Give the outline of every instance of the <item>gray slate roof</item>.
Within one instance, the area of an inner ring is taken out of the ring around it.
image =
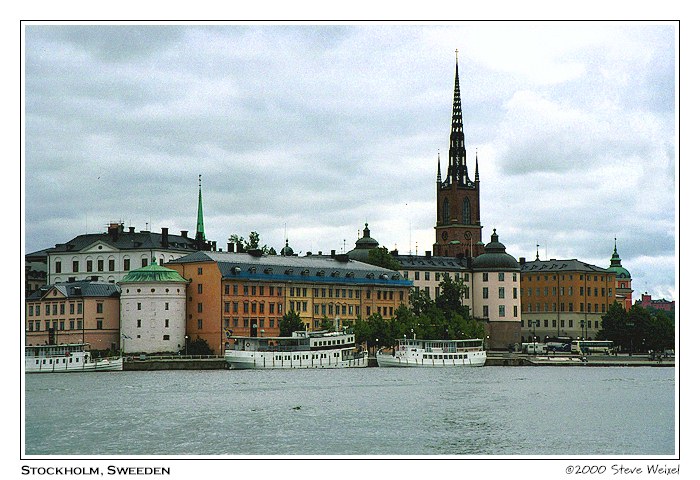
[[[453,271],[457,272],[466,271],[470,271],[466,258],[431,256],[397,255],[391,257],[400,263],[402,269],[411,270],[440,271]]]
[[[527,262],[520,266],[523,273],[542,272],[544,273],[560,271],[572,271],[598,273],[610,273],[604,268],[582,262],[576,259],[562,260],[551,259],[546,261],[538,260]]]
[[[248,253],[216,252],[199,251],[174,260],[168,263],[216,262],[224,278],[234,278],[238,277],[256,279],[281,280],[302,280],[318,282],[334,282],[338,281],[360,283],[387,283],[406,285],[412,285],[412,282],[404,280],[398,272],[368,264],[348,259],[347,255],[338,255],[334,258],[330,256],[309,255],[305,256],[283,256],[267,255],[255,256]]]
[[[118,234],[116,241],[109,233],[89,234],[80,235],[67,242],[45,250],[49,253],[77,252],[99,241],[103,242],[120,250],[151,249],[162,249],[161,240],[161,233],[156,233],[147,231],[135,232],[124,231]],[[192,251],[196,249],[195,240],[179,235],[174,235],[168,234],[168,249],[183,251]]]
[[[119,286],[113,283],[86,281],[78,281],[76,282],[63,282],[52,285],[44,286],[27,297],[27,301],[36,301],[40,300],[54,287],[65,296],[69,298],[100,297],[118,297],[121,293]]]

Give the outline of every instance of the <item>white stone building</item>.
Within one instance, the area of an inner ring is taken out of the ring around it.
[[[186,287],[188,282],[174,270],[160,266],[154,261],[151,265],[131,271],[119,283],[121,290],[121,319],[120,334],[122,351],[126,354],[178,352],[185,347],[186,337]]]

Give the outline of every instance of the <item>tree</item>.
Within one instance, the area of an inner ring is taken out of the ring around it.
[[[630,337],[631,329],[628,323],[630,324],[628,312],[624,310],[621,304],[615,302],[610,307],[607,312],[602,318],[602,327],[597,333],[596,338],[600,340],[611,340],[616,346],[629,347],[630,343]]]
[[[194,355],[212,355],[214,354],[213,350],[205,339],[199,337],[194,340],[188,342],[186,348],[184,346],[180,351],[181,354]]]
[[[391,270],[398,271],[401,266],[399,262],[389,253],[387,247],[377,247],[369,250],[367,263],[383,268],[386,268]]]
[[[294,331],[301,331],[305,330],[305,325],[302,321],[298,312],[290,310],[283,316],[279,323],[280,332],[280,336],[290,337]]]
[[[335,331],[336,330],[335,325],[335,320],[331,319],[324,315],[324,316],[321,321],[321,330],[331,331]]]
[[[247,240],[242,236],[235,234],[230,235],[228,242],[238,245],[242,245],[243,250],[246,251],[260,249],[263,254],[276,255],[276,251],[271,247],[264,245],[263,247],[259,247],[260,243],[260,236],[256,231],[251,231]]]

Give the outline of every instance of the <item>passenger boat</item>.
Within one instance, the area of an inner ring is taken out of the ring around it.
[[[392,353],[383,353],[380,349],[376,356],[378,367],[473,367],[484,366],[486,359],[486,353],[483,348],[483,340],[479,339],[455,340],[421,340],[404,338],[397,340],[397,344]]]
[[[232,348],[225,350],[225,359],[231,369],[280,369],[303,368],[339,368],[368,367],[368,353],[355,345],[355,334],[340,332],[311,332],[299,331],[293,333],[291,337],[230,337],[233,341]]]
[[[98,359],[93,359],[88,349],[90,344],[82,343],[76,344],[65,344],[47,345],[25,346],[25,373],[34,373],[71,372],[94,371],[114,371],[123,369],[123,357],[117,357]]]

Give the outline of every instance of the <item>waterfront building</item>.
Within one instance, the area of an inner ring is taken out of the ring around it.
[[[443,182],[441,173],[440,158],[438,153],[437,180],[437,220],[435,228],[436,236],[433,252],[434,256],[458,256],[475,257],[483,253],[482,230],[480,218],[480,183],[478,167],[478,155],[475,160],[474,180],[470,178],[466,161],[466,153],[460,92],[458,66],[456,61],[452,119],[448,166],[446,177]]]
[[[39,251],[26,254],[25,257],[25,298],[43,286],[47,284],[47,251],[45,249]]]
[[[515,258],[507,254],[494,229],[490,243],[485,246],[485,253],[475,258],[461,256],[457,257],[446,257],[434,256],[427,250],[424,256],[412,255],[400,255],[395,250],[391,255],[400,265],[399,271],[404,279],[412,281],[414,290],[424,292],[432,301],[440,295],[440,284],[446,278],[463,283],[465,287],[465,295],[462,300],[462,304],[469,307],[472,317],[485,322],[488,339],[486,347],[490,349],[504,349],[519,342],[521,321],[519,307],[520,265]]]
[[[186,336],[185,326],[186,322],[186,280],[174,270],[159,265],[154,261],[149,265],[129,272],[119,283],[121,290],[121,336],[121,349],[124,354],[177,352],[185,348]]]
[[[402,304],[407,304],[411,282],[404,279],[397,272],[353,260],[344,254],[335,255],[277,256],[265,255],[259,250],[250,250],[246,253],[220,252],[197,252],[171,261],[166,266],[175,270],[188,281],[186,308],[186,332],[191,339],[204,338],[217,355],[222,353],[227,343],[227,336],[278,336],[281,318],[289,311],[297,312],[308,330],[319,330],[324,319],[331,319],[337,326],[352,325],[357,318],[365,318],[376,313],[387,319],[393,317],[396,309]]]
[[[67,282],[44,286],[27,297],[25,303],[26,307],[25,320],[25,345],[77,343],[90,343],[90,350],[117,351],[119,347],[119,328],[120,314],[119,299],[120,291],[117,285],[104,282],[81,281],[77,282]]]
[[[628,312],[632,305],[632,280],[630,272],[622,266],[620,257],[617,251],[616,239],[613,253],[611,259],[610,265],[607,270],[615,274],[616,284],[616,301],[622,305]]]
[[[473,293],[475,310],[473,315],[486,321],[488,338],[486,347],[490,349],[503,349],[516,344],[521,341],[521,318],[519,293],[521,277],[521,267],[518,261],[506,252],[506,248],[500,241],[494,228],[491,238],[491,242],[486,245],[484,253],[473,259],[472,265]]]
[[[646,292],[641,296],[641,300],[637,300],[634,305],[639,305],[645,308],[651,308],[663,310],[668,311],[675,311],[675,301],[669,301],[664,298],[660,299],[652,299],[650,295]]]
[[[562,337],[594,339],[597,333],[602,327],[602,318],[616,299],[616,278],[614,273],[600,267],[582,262],[576,259],[562,260],[552,259],[544,261],[540,260],[538,252],[535,261],[526,262],[524,257],[520,259],[521,271],[521,342],[530,342],[536,337],[537,341],[544,342],[547,337]]]

